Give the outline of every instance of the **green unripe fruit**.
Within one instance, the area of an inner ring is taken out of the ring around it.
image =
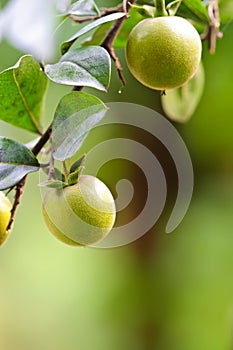
[[[8,237],[10,232],[9,231],[7,232],[6,230],[10,220],[11,214],[12,205],[10,201],[5,195],[3,192],[0,192],[0,245],[1,245],[5,242]]]
[[[175,88],[181,86],[193,77],[198,68],[201,59],[202,45],[200,37],[195,28],[186,20],[180,17],[174,16],[168,16],[164,17],[149,18],[140,22],[134,27],[129,36],[126,48],[126,57],[128,66],[131,72],[137,80],[147,87],[157,90],[163,90]]]
[[[60,189],[50,189],[46,194],[43,203],[43,213],[46,225],[54,236],[66,244],[74,246],[82,246],[95,244],[106,236],[111,230],[115,222],[116,212],[114,200],[110,191],[107,186],[96,177],[88,175],[81,175],[77,184]]]

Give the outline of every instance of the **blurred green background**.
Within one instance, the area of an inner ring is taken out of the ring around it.
[[[183,125],[174,124],[181,134],[190,152],[194,167],[195,179],[194,194],[189,211],[180,226],[170,235],[164,234],[169,207],[153,229],[137,242],[115,249],[70,248],[57,241],[47,230],[41,214],[41,198],[38,183],[38,175],[30,176],[16,219],[13,232],[9,240],[0,250],[0,350],[77,350],[133,349],[141,350],[233,350],[233,344],[233,136],[233,102],[232,98],[233,86],[233,22],[225,27],[223,40],[217,42],[217,53],[211,56],[204,48],[203,58],[206,76],[205,92],[198,108],[190,121]],[[124,52],[119,51],[128,85],[118,94],[121,85],[114,72],[109,94],[98,94],[105,102],[116,101],[132,102],[147,106],[161,112],[159,94],[140,85],[128,72],[124,59]],[[48,123],[60,97],[71,89],[50,84],[46,102],[45,124]],[[4,41],[1,45],[0,70],[14,64],[22,54]],[[1,134],[24,141],[29,141],[33,135],[1,123]],[[168,175],[169,186],[172,191],[176,181]],[[111,185],[111,170],[107,170],[108,185]],[[135,205],[140,205],[140,198]]]

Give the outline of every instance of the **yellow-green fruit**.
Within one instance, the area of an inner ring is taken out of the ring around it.
[[[3,192],[0,192],[0,245],[2,245],[8,237],[10,232],[6,232],[6,229],[9,223],[11,215],[11,211],[12,207],[10,200],[7,198]]]
[[[174,16],[164,16],[166,17],[148,18],[138,23],[131,32],[127,41],[126,54],[127,63],[130,70],[134,77],[144,85],[155,90],[165,90],[175,88],[181,86],[189,80],[194,75],[198,68],[201,58],[202,46],[200,36],[194,27],[186,20],[180,17]]]
[[[96,177],[88,175],[81,175],[77,184],[60,189],[50,189],[46,194],[43,203],[43,213],[46,225],[54,236],[68,245],[79,246],[91,245],[103,239],[111,230],[115,222],[116,212],[113,196],[107,186]]]

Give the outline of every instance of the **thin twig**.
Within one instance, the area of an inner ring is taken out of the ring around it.
[[[108,15],[111,14],[119,12],[123,10],[123,9],[122,5],[118,5],[118,6],[110,8],[102,8],[100,14],[95,16],[80,17],[73,15],[70,16],[73,22],[78,23],[82,23],[88,21],[92,21]]]
[[[26,183],[27,175],[17,184],[17,185],[15,189],[15,196],[13,205],[11,211],[11,217],[7,227],[6,231],[9,231],[12,227],[15,218],[16,212],[21,200],[22,194],[23,196],[24,188]],[[33,146],[32,152],[35,156],[39,154],[42,149],[49,139],[52,131],[52,124],[51,124],[46,131],[42,136],[34,147]]]
[[[127,17],[127,14],[130,8],[130,4],[123,0],[123,5],[124,6],[120,5],[114,8],[104,9],[100,15],[91,17],[79,18],[71,16],[72,20],[76,22],[83,22],[89,20],[93,20],[107,15],[113,13],[118,12],[123,9],[126,14],[126,16],[119,19],[113,24],[102,43],[101,46],[105,48],[109,53],[112,59],[114,60],[119,77],[123,85],[125,85],[125,81],[122,72],[122,67],[113,47],[114,40],[119,32],[122,25]],[[7,232],[11,229],[15,218],[16,212],[21,200],[22,194],[23,196],[24,188],[26,183],[27,175],[15,186],[15,196],[13,206],[11,212],[11,217],[9,223],[7,227]],[[47,130],[46,130],[32,150],[32,153],[36,156],[40,153],[45,144],[49,141],[52,131],[52,122]],[[83,86],[75,86],[72,91],[78,91],[82,90]],[[132,0],[131,3],[132,4],[136,2],[136,0]],[[41,68],[44,68],[43,64],[41,64]]]
[[[49,136],[51,147],[50,145],[51,151],[49,166],[48,180],[51,180],[53,177],[55,171],[54,162],[55,162],[53,154],[54,154],[54,148],[52,142],[52,134],[50,134],[50,138]]]
[[[127,7],[129,3],[128,0],[123,0],[123,10],[127,15],[128,11],[128,7]]]
[[[126,16],[119,19],[113,24],[106,36],[101,44],[102,47],[106,49],[111,57],[115,63],[119,78],[123,85],[124,87],[126,83],[124,77],[122,73],[122,67],[113,47],[114,41],[122,26],[124,22],[127,18],[128,11],[130,10],[130,5],[129,1],[125,7],[125,1],[123,1],[126,13]],[[132,0],[130,4],[134,4],[137,0]]]
[[[211,0],[208,7],[208,12],[210,20],[207,31],[204,35],[201,36],[202,40],[208,40],[209,48],[209,52],[213,54],[215,52],[216,44],[216,40],[222,38],[223,34],[219,31],[220,25],[220,18],[219,13],[218,0]]]

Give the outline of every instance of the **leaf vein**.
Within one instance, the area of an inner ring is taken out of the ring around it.
[[[31,120],[39,133],[40,134],[42,134],[42,131],[38,123],[37,122],[35,117],[31,111],[23,94],[20,87],[19,82],[18,82],[15,74],[15,70],[13,68],[13,77],[18,90],[19,94],[21,98],[25,108],[29,115],[31,119]]]

